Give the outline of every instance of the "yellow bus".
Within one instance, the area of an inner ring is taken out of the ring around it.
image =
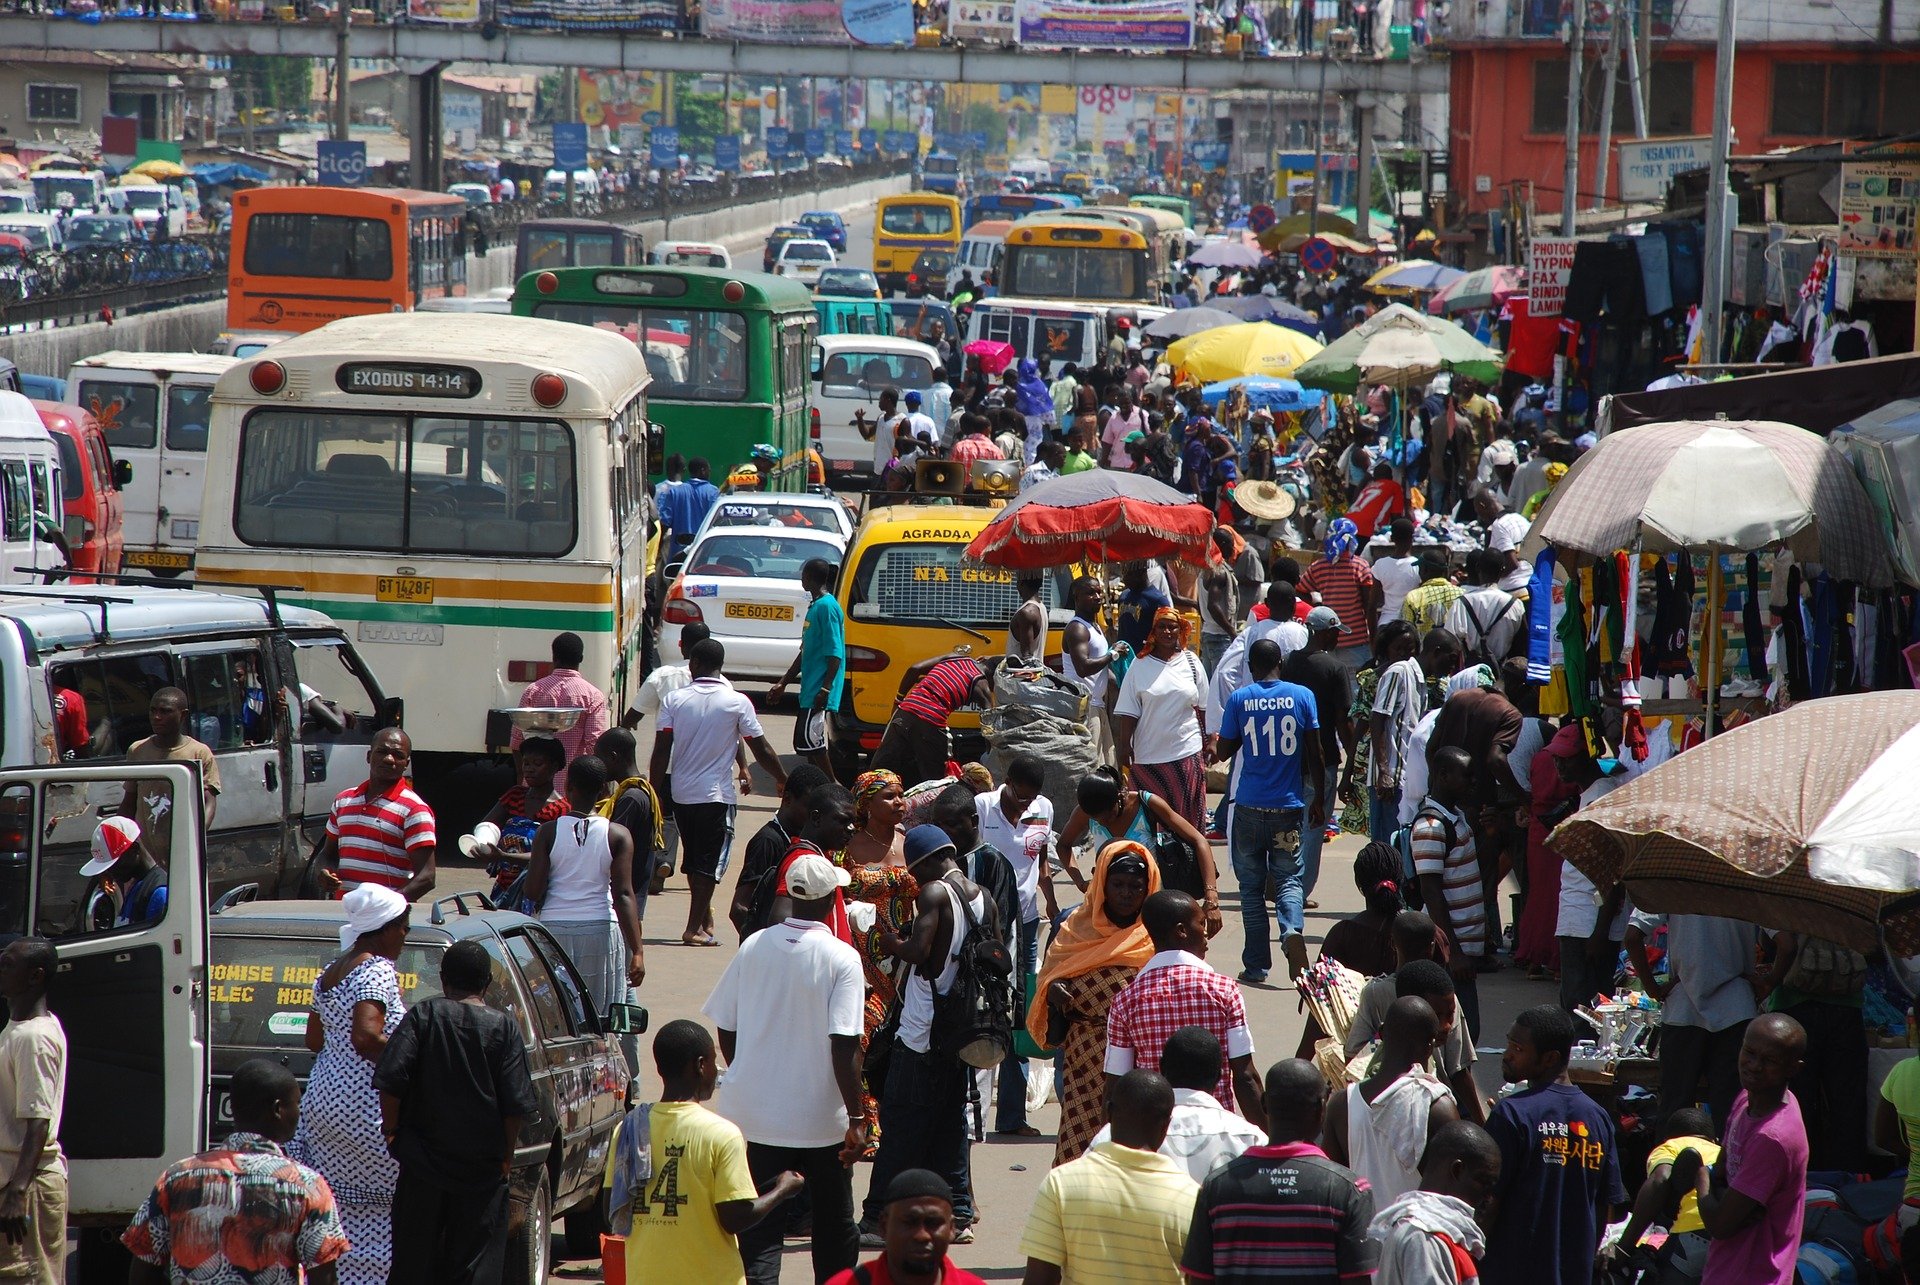
[[[1155,285],[1170,292],[1173,284],[1173,264],[1184,258],[1188,233],[1178,214],[1166,209],[1117,205],[1089,205],[1061,212],[1061,217],[1133,229],[1146,239]]]
[[[962,235],[962,206],[956,196],[929,192],[919,192],[907,195],[883,197],[877,202],[873,267],[883,292],[904,290],[922,251],[941,250],[957,255]]]
[[[1077,212],[1021,218],[1008,231],[999,279],[999,294],[1025,299],[1157,303],[1160,298],[1149,242],[1139,233],[1127,227],[1075,217]]]

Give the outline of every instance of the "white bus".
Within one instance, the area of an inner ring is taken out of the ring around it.
[[[645,362],[635,345],[616,332],[518,316],[382,314],[346,318],[276,345],[224,376],[216,387],[197,569],[199,579],[298,586],[282,599],[316,607],[355,630],[355,643],[390,692],[403,698],[418,769],[449,769],[505,748],[524,685],[549,671],[552,637],[571,630],[587,644],[583,672],[621,710],[642,676],[646,560],[651,526]]]

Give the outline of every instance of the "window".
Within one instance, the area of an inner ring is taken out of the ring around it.
[[[573,265],[578,266],[617,266],[618,258],[615,252],[615,238],[612,232],[578,232],[573,234]]]
[[[60,516],[54,496],[53,478],[47,461],[33,460],[30,465],[34,511],[43,517],[57,522]]]
[[[1003,261],[1004,291],[1009,295],[1047,299],[1130,300],[1141,295],[1147,273],[1146,252],[1120,248],[1016,245],[1007,247]]]
[[[328,951],[307,937],[263,937],[215,931],[209,936],[209,993],[214,1045],[222,1047],[293,1050],[304,1049],[305,1019],[311,1005],[313,984],[327,965]],[[406,943],[395,962],[403,1001],[410,1008],[441,993],[440,960],[444,948],[437,944]],[[496,966],[496,983],[486,997],[491,1005],[500,985]]]
[[[1920,68],[1909,66],[1878,67],[1861,63],[1781,63],[1773,66],[1770,132],[1777,135],[1824,137],[1864,137],[1907,134],[1920,128]]]
[[[746,398],[748,369],[746,315],[727,311],[677,308],[639,308],[622,303],[543,302],[535,304],[535,316],[618,331],[641,346],[652,381],[648,395],[660,399],[690,401],[740,401]]]
[[[260,213],[246,220],[244,270],[254,275],[377,281],[392,279],[394,272],[391,230],[387,222],[377,219],[305,213]]]
[[[697,576],[748,576],[766,579],[798,580],[801,566],[815,556],[837,562],[837,550],[822,541],[785,535],[723,531],[706,536],[687,558],[687,574]]]
[[[78,123],[81,118],[79,86],[62,84],[28,84],[27,89],[27,115],[29,120],[60,123]]]
[[[954,223],[952,211],[943,204],[894,204],[888,206],[881,214],[881,231],[889,234],[921,236],[947,236],[954,231]]]
[[[370,743],[374,723],[375,701],[354,657],[339,640],[295,639],[294,644],[295,679],[301,696],[300,737],[305,742],[322,739],[343,743]],[[334,723],[342,724],[336,732]]]
[[[79,385],[78,402],[99,424],[110,446],[123,449],[152,449],[158,441],[159,387],[154,383],[83,379]]]
[[[62,484],[62,498],[66,503],[71,504],[81,501],[85,494],[85,476],[79,450],[71,436],[57,431],[53,436],[59,459]]]
[[[1655,61],[1651,67],[1648,124],[1651,137],[1694,133],[1693,85],[1694,63],[1682,60]],[[1563,134],[1566,126],[1568,65],[1565,59],[1542,58],[1533,64],[1533,93],[1531,129],[1537,133]],[[1584,133],[1595,133],[1604,91],[1604,73],[1600,65],[1589,59],[1584,73],[1582,122]],[[1633,104],[1627,69],[1623,63],[1617,75],[1612,132],[1616,138],[1629,137],[1633,128]]]
[[[0,501],[4,506],[4,538],[8,541],[24,541],[32,538],[34,505],[26,461],[18,459],[0,460]]]
[[[571,432],[562,423],[396,414],[265,409],[254,412],[243,425],[235,522],[240,539],[252,545],[508,556],[558,557],[573,548],[577,500]]]
[[[82,703],[89,736],[88,758],[119,758],[136,742],[152,734],[148,710],[153,693],[175,684],[170,657],[162,651],[75,661],[49,667],[50,696],[77,695]]]
[[[524,934],[534,945],[549,968],[557,985],[559,995],[568,1012],[575,1033],[587,1033],[600,1029],[600,1016],[595,1012],[592,1000],[568,955],[548,933],[539,929],[527,929]]]
[[[507,948],[524,977],[532,1004],[534,1021],[544,1038],[550,1040],[570,1039],[575,1033],[568,1016],[568,1005],[558,982],[527,933],[523,931],[507,937]]]
[[[202,454],[206,452],[211,408],[211,386],[169,384],[167,394],[166,445],[168,449]]]
[[[192,654],[182,657],[183,689],[187,692],[192,712],[187,728],[188,734],[218,752],[272,742],[273,727],[260,652],[250,648],[238,651]]]
[[[912,354],[866,352],[841,350],[826,360],[822,376],[823,389],[844,396],[870,394],[890,386],[905,390],[929,390],[935,381],[933,366],[926,358]]]

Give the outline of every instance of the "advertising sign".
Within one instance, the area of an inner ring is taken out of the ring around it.
[[[1532,316],[1557,316],[1561,315],[1578,242],[1572,238],[1543,238],[1535,237],[1529,246],[1529,309]]]
[[[680,137],[677,128],[656,125],[651,132],[649,142],[649,157],[651,165],[661,168],[673,168],[679,164]]]
[[[826,154],[826,130],[817,128],[809,128],[802,133],[802,150],[809,159],[818,159]]]
[[[318,182],[324,186],[359,187],[364,185],[366,172],[366,144],[361,141],[347,141],[321,140],[318,144],[317,160]]]
[[[741,167],[741,151],[740,140],[737,135],[728,134],[716,137],[714,144],[714,162],[715,168],[725,172],[738,172]]]
[[[850,156],[854,152],[853,132],[846,129],[839,129],[834,132],[833,150],[838,155],[844,157]]]
[[[1080,140],[1097,146],[1107,138],[1119,135],[1122,120],[1131,120],[1134,114],[1134,90],[1128,87],[1102,86],[1080,86],[1077,95],[1077,135]]]
[[[1916,254],[1916,213],[1920,211],[1920,161],[1896,161],[1842,163],[1839,205],[1839,254],[1870,258],[1912,259]]]
[[[450,24],[467,23],[476,23],[480,21],[480,9],[479,0],[409,0],[406,7],[408,19],[417,22]]]
[[[913,150],[914,146],[911,133],[895,130],[887,130],[883,136],[882,145],[885,152],[892,154],[904,154]]]
[[[864,153],[870,153],[878,150],[879,136],[877,131],[871,128],[864,128],[858,131],[858,138],[859,150]]]
[[[765,43],[796,44],[845,44],[849,34],[842,16],[841,0],[708,0],[701,8],[701,30],[708,38]]]
[[[690,26],[681,0],[498,0],[494,11],[500,24],[513,27],[533,27],[574,31],[686,31]]]
[[[1015,0],[949,0],[949,35],[957,40],[997,44],[1013,43],[1015,30]]]
[[[1679,174],[1708,168],[1711,152],[1711,139],[1705,136],[1621,141],[1618,146],[1619,166],[1619,196],[1622,201],[1656,201],[1664,199],[1668,184]]]
[[[1192,48],[1194,29],[1194,0],[1061,0],[1016,0],[1016,39],[1022,46],[1119,50],[1184,50]]]
[[[587,126],[583,123],[556,122],[552,127],[555,168],[563,170],[577,170],[587,168]]]
[[[449,90],[442,92],[442,131],[457,133],[464,130],[471,130],[477,134],[483,127],[483,102],[481,94]]]
[[[590,126],[652,125],[659,122],[664,106],[664,76],[646,72],[580,71],[577,82],[577,98],[580,121]]]
[[[855,44],[874,46],[896,46],[911,45],[915,38],[914,16],[911,0],[841,0],[841,18],[846,34]]]
[[[771,158],[783,157],[789,154],[791,143],[791,130],[784,126],[771,126],[766,131],[765,137],[767,154]]]

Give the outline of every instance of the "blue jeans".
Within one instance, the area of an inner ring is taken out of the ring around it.
[[[1317,826],[1303,820],[1300,851],[1301,875],[1301,893],[1303,902],[1311,897],[1317,882],[1322,852],[1326,838],[1324,825]],[[1309,810],[1317,798],[1324,800],[1329,818],[1337,815],[1338,769],[1326,769],[1323,781],[1306,780],[1306,800]]]
[[[1207,674],[1211,676],[1216,672],[1225,651],[1233,640],[1230,636],[1222,634],[1203,634],[1201,636],[1201,658]]]
[[[1003,1133],[1015,1131],[1026,1126],[1026,1103],[1027,1073],[1026,1060],[1010,1052],[998,1069],[997,1103],[994,1130]],[[1020,925],[1015,974],[1016,981],[1035,969],[1037,956],[1039,920],[1035,918]]]
[[[1398,818],[1400,795],[1398,788],[1385,800],[1369,786],[1362,786],[1368,790],[1369,808],[1369,834],[1372,841],[1385,843],[1390,842],[1394,832],[1400,828]]]
[[[1275,884],[1275,911],[1283,936],[1304,930],[1300,832],[1305,820],[1304,810],[1260,808],[1237,802],[1233,812],[1230,849],[1234,873],[1238,884],[1244,935],[1242,962],[1246,970],[1265,973],[1272,969],[1272,955],[1264,887],[1269,876]]]

